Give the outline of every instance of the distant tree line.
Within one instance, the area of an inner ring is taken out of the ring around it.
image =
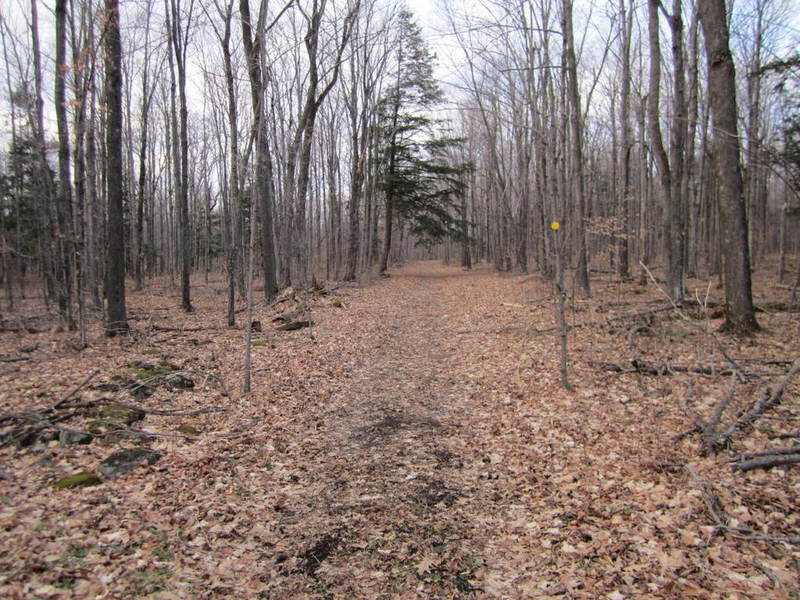
[[[103,308],[109,335],[127,331],[124,278],[137,291],[159,276],[180,286],[182,308],[192,311],[191,277],[226,272],[229,325],[257,272],[267,299],[286,286],[308,287],[324,279],[352,280],[410,257],[435,256],[464,264],[487,260],[500,270],[555,272],[549,221],[560,220],[568,242],[565,264],[578,290],[590,294],[592,268],[612,270],[624,280],[661,265],[668,293],[676,302],[685,296],[687,276],[720,274],[726,286],[731,329],[755,329],[749,286],[750,257],[757,264],[778,252],[780,280],[788,273],[787,255],[797,251],[800,123],[797,89],[800,66],[787,47],[789,31],[780,28],[791,8],[780,0],[748,0],[727,13],[721,0],[632,3],[622,0],[573,7],[571,0],[492,1],[477,11],[450,3],[447,39],[459,49],[449,98],[435,78],[436,56],[412,14],[399,3],[370,0],[147,0],[119,5],[116,0],[14,0],[0,8],[4,151],[0,165],[0,261],[6,308],[13,312],[35,281],[47,306],[82,333],[90,311]]]

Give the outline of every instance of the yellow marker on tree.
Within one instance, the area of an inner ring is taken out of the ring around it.
[[[556,231],[558,231],[560,228],[560,223],[557,221],[552,221],[550,225],[551,230]]]

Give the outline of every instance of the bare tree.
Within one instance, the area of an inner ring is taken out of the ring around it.
[[[723,248],[722,259],[727,310],[723,329],[739,334],[749,334],[759,329],[755,316],[752,298],[747,219],[741,169],[737,117],[735,69],[730,49],[728,22],[724,0],[699,0],[698,8],[705,40],[708,75],[708,86],[714,138],[713,158],[718,188],[719,217],[721,228],[720,235]]]
[[[188,190],[189,186],[188,169],[189,150],[188,143],[188,110],[186,94],[186,58],[194,4],[194,0],[189,0],[188,11],[184,11],[180,0],[165,0],[169,34],[169,42],[172,50],[177,71],[179,104],[179,131],[178,135],[180,148],[179,156],[180,162],[175,165],[178,172],[176,196],[177,202],[180,238],[181,260],[181,305],[184,311],[192,312],[190,284],[192,257],[191,234],[188,205]],[[182,18],[183,12],[187,13],[187,23],[183,25]]]
[[[622,234],[618,241],[618,258],[617,267],[619,275],[623,280],[627,280],[630,276],[629,258],[630,254],[629,215],[632,195],[631,168],[632,137],[631,124],[631,71],[630,67],[631,55],[631,41],[634,11],[633,6],[626,7],[626,0],[619,0],[618,26],[620,30],[621,96],[620,101],[620,125],[621,133],[619,147],[619,182],[617,188]]]
[[[256,145],[255,160],[256,166],[251,205],[251,218],[255,217],[255,202],[259,203],[262,219],[264,293],[267,298],[274,296],[278,288],[276,272],[276,259],[273,228],[274,190],[272,158],[270,154],[269,139],[269,127],[267,121],[267,71],[262,67],[264,37],[268,28],[266,24],[266,3],[262,4],[255,34],[253,32],[249,0],[239,0],[239,8],[243,41],[250,83],[252,107],[254,118],[253,128]],[[292,5],[291,0],[282,10],[274,22]]]
[[[567,83],[568,110],[570,117],[571,148],[573,175],[572,179],[576,205],[576,221],[574,229],[577,255],[576,275],[578,284],[586,296],[590,295],[590,286],[588,268],[588,253],[584,220],[587,215],[587,201],[585,195],[583,141],[583,121],[578,86],[578,77],[574,43],[572,15],[572,0],[562,0],[562,28],[564,40],[563,57]]]
[[[126,311],[125,280],[125,256],[123,212],[122,108],[122,77],[120,28],[118,0],[105,0],[105,79],[106,95],[105,100],[107,113],[106,126],[106,195],[108,206],[108,255],[106,281],[107,311],[106,334],[110,336],[127,333],[129,329]]]

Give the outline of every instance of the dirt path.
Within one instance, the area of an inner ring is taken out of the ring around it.
[[[322,417],[326,435],[316,439],[313,450],[306,445],[295,459],[303,475],[293,492],[310,500],[302,513],[285,517],[287,537],[307,546],[277,570],[274,589],[278,596],[293,597],[309,586],[323,597],[375,598],[380,597],[469,597],[476,573],[484,567],[482,515],[467,512],[487,493],[479,489],[481,482],[463,474],[471,469],[465,451],[476,434],[466,429],[463,410],[469,394],[457,331],[474,319],[474,296],[481,283],[481,276],[462,274],[423,263],[400,272],[371,291],[382,300],[374,308],[380,321],[377,330],[353,331],[355,345],[369,349],[347,387],[331,403],[332,409]],[[367,307],[358,307],[359,313],[369,315]]]
[[[301,472],[290,492],[296,512],[280,516],[285,543],[270,576],[270,593],[277,598],[311,597],[328,598],[514,598],[564,592],[567,588],[540,568],[552,561],[541,545],[540,532],[563,524],[558,515],[566,511],[567,521],[577,517],[556,500],[545,515],[529,496],[549,488],[548,478],[574,459],[552,465],[552,446],[533,442],[540,424],[531,419],[530,402],[544,402],[554,385],[550,356],[531,357],[520,334],[531,317],[520,318],[521,303],[531,294],[530,286],[486,272],[467,273],[433,263],[418,263],[355,295],[348,310],[360,316],[350,342],[362,352],[348,384],[317,417],[321,432],[290,450],[284,461]],[[564,414],[565,427],[575,426],[575,414]],[[546,436],[557,439],[561,432],[554,427]],[[495,331],[507,329],[517,335],[499,335]],[[549,327],[549,313],[538,316]],[[539,374],[533,363],[546,365]],[[536,410],[549,415],[546,404]]]

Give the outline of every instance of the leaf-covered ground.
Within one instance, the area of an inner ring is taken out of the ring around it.
[[[799,467],[735,472],[728,460],[742,453],[795,444],[799,420],[798,381],[788,381],[781,400],[751,426],[735,431],[730,444],[704,457],[695,422],[713,420],[716,405],[731,391],[718,430],[735,423],[767,389],[774,389],[800,352],[800,324],[797,313],[775,310],[758,314],[765,331],[745,341],[714,333],[713,310],[700,307],[682,314],[665,309],[656,287],[598,281],[591,300],[575,300],[570,310],[571,376],[576,392],[561,389],[551,291],[537,276],[502,276],[480,268],[470,273],[424,261],[393,272],[391,278],[309,297],[312,331],[275,332],[271,320],[278,311],[295,309],[293,301],[257,308],[263,331],[255,334],[253,394],[241,395],[243,331],[224,328],[224,283],[198,284],[193,315],[180,314],[176,290],[155,288],[130,296],[133,336],[107,341],[98,325],[90,330],[90,348],[77,351],[72,333],[0,334],[0,398],[3,413],[44,415],[94,370],[98,373],[58,410],[76,408],[59,426],[98,433],[88,446],[43,438],[8,444],[0,451],[0,598],[312,598],[316,599],[475,598],[800,598],[800,554]],[[99,474],[98,463],[119,449],[144,446],[160,453],[161,459],[89,488],[58,489],[53,482],[83,471]],[[145,408],[145,416],[115,431],[98,411],[111,402]],[[630,367],[632,360],[660,366],[701,367],[710,372],[649,375]],[[762,284],[761,297],[785,302],[788,291]],[[726,374],[733,360],[746,373],[737,384]],[[702,299],[708,282],[691,282]],[[179,374],[195,386],[180,385]]]

